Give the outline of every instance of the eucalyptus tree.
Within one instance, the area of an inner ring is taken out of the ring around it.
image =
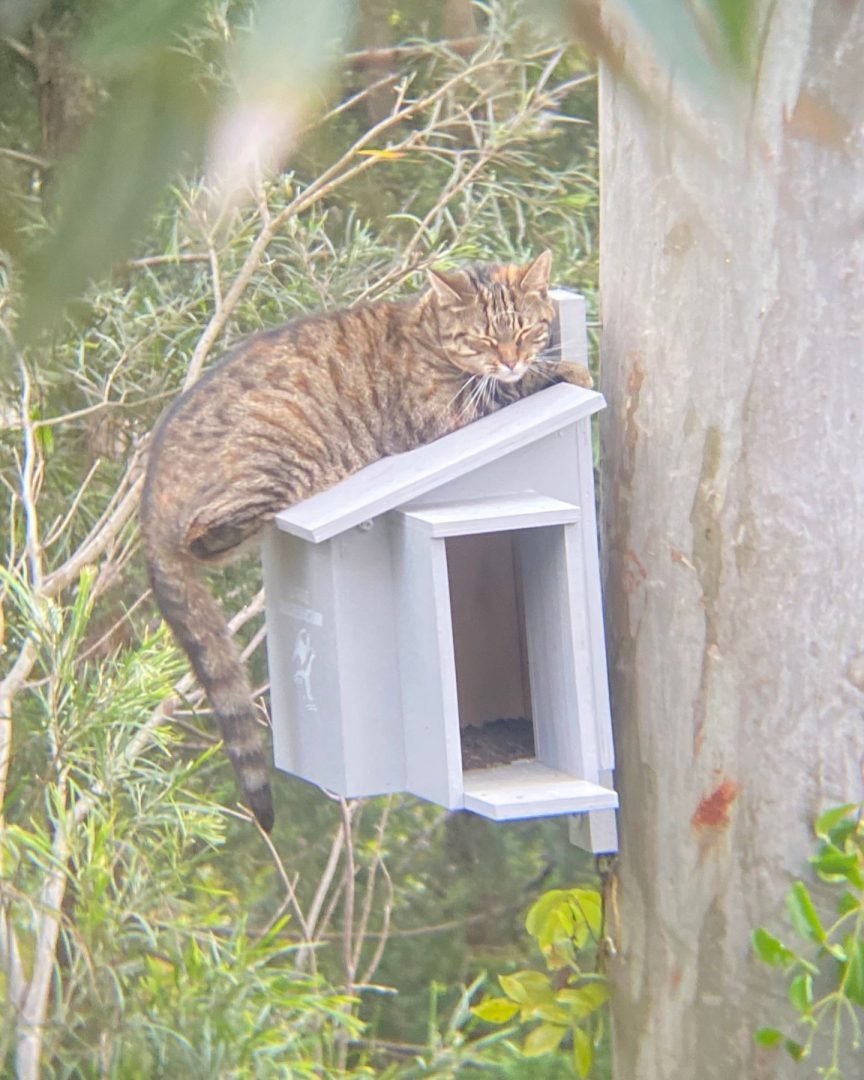
[[[622,808],[618,878],[608,887],[608,931],[615,948],[613,1000],[615,1075],[654,1080],[802,1075],[781,1048],[754,1043],[754,1028],[781,1020],[789,1006],[750,954],[750,932],[763,925],[783,934],[783,895],[811,852],[810,822],[828,804],[860,800],[864,693],[864,504],[861,497],[861,448],[864,443],[864,245],[862,241],[864,145],[864,11],[861,6],[785,0],[776,3],[699,5],[699,23],[684,3],[632,3],[606,8],[600,123],[602,195],[601,249],[602,387],[611,404],[602,425],[602,483],[608,632]],[[721,97],[714,91],[738,64],[738,74]],[[748,25],[728,21],[734,12],[749,14]]]

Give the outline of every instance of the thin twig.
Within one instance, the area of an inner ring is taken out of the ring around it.
[[[370,983],[381,962],[390,934],[391,920],[395,896],[392,878],[383,859],[380,863],[380,869],[386,885],[386,891],[382,911],[382,919],[381,928],[377,937],[377,945],[367,966],[361,977],[361,981],[364,985]]]
[[[183,263],[208,262],[211,256],[206,252],[198,253],[193,252],[189,253],[182,253],[148,256],[126,260],[124,266],[131,269],[144,268],[165,265],[173,265]]]
[[[37,479],[40,461],[33,424],[30,415],[30,381],[28,372],[22,363],[21,368],[22,388],[20,414],[24,437],[24,453],[23,466],[20,473],[21,483],[21,490],[20,494],[25,523],[25,548],[27,555],[31,585],[38,593],[43,580],[43,552],[40,540],[37,509],[38,487]]]
[[[382,864],[381,856],[386,828],[392,803],[392,795],[385,800],[376,829],[376,841],[371,863],[368,868],[360,917],[356,931],[356,943],[353,956],[353,970],[357,970],[359,966],[361,953],[364,945],[374,898],[378,867]]]
[[[342,61],[346,67],[360,70],[396,64],[419,55],[429,55],[429,43],[415,46],[400,46],[381,48],[370,48],[348,53],[343,56]],[[489,40],[479,34],[468,37],[441,41],[433,43],[434,47],[461,56],[466,56],[474,53]]]
[[[354,838],[352,828],[352,814],[347,800],[341,797],[338,801],[340,809],[346,858],[344,871],[345,891],[343,906],[343,962],[345,994],[353,994],[356,971],[353,943],[354,937],[355,881]]]
[[[44,543],[45,548],[52,546],[61,536],[72,520],[86,492],[93,477],[101,463],[101,459],[96,459],[79,486],[68,510],[61,520],[53,525],[46,536]]]
[[[140,471],[143,465],[143,453],[140,447],[134,454],[120,487],[118,493],[127,485],[125,490],[113,510],[99,520],[79,547],[61,566],[46,576],[42,590],[45,597],[54,597],[76,580],[82,570],[100,558],[129,521],[137,508],[141,489],[143,485],[143,476]]]
[[[124,611],[123,615],[114,622],[100,637],[97,641],[76,657],[76,663],[82,663],[99,650],[131,616],[134,611],[151,596],[151,590],[148,588]]]
[[[258,824],[258,832],[270,854],[284,888],[287,901],[299,925],[304,943],[310,945],[312,940],[307,919],[303,912],[295,891],[296,879],[292,881],[287,872],[281,858],[270,837]]]
[[[319,930],[319,920],[324,902],[333,880],[344,844],[344,835],[341,826],[334,833],[327,861],[308,912],[308,920],[311,934],[317,937]]]
[[[22,42],[17,39],[10,36],[4,36],[2,39],[3,43],[5,44],[27,62],[32,64],[35,63],[33,51]]]
[[[6,147],[0,147],[0,154],[7,157],[38,168],[43,171],[52,169],[55,165],[49,160],[40,156]]]
[[[19,1080],[39,1080],[41,1073],[42,1042],[51,980],[54,969],[61,916],[61,908],[67,882],[67,864],[69,853],[67,826],[63,812],[66,801],[66,771],[57,761],[56,804],[60,809],[56,823],[52,847],[52,862],[40,891],[38,905],[41,912],[36,936],[31,976],[21,1005],[16,1035],[16,1074]]]

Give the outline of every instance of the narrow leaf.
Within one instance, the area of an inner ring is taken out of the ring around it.
[[[791,1004],[800,1014],[805,1015],[810,1012],[813,1000],[812,976],[806,973],[802,973],[795,976],[789,985],[788,996]]]
[[[577,1074],[581,1078],[586,1078],[592,1066],[593,1054],[593,1048],[588,1034],[580,1028],[574,1028],[573,1033],[573,1054],[574,1064]]]
[[[800,881],[795,881],[792,886],[787,896],[787,908],[793,927],[798,935],[803,938],[819,942],[824,942],[826,935],[806,886]]]
[[[796,958],[794,953],[783,945],[778,939],[762,928],[757,928],[752,935],[751,941],[754,953],[766,965],[782,967],[792,963]]]
[[[849,803],[833,807],[827,810],[818,817],[814,824],[814,831],[818,837],[824,840],[829,840],[831,832],[836,826],[854,811],[858,812],[859,808],[858,804]]]
[[[832,845],[826,845],[810,860],[817,874],[825,880],[830,881],[848,880],[852,884],[860,888],[862,884],[862,877],[859,856],[854,852],[845,852],[840,850]]]
[[[850,1001],[859,1006],[864,1007],[864,940],[851,938],[847,944],[848,959],[843,986],[846,996]]]

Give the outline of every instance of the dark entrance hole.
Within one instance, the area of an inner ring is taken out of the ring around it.
[[[518,548],[515,534],[508,531],[448,538],[446,542],[461,740],[463,772],[535,757],[524,616]]]

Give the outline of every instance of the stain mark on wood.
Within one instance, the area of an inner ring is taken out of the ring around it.
[[[740,785],[729,779],[724,779],[713,791],[702,797],[691,819],[691,824],[696,830],[711,829],[724,829],[728,827],[730,820],[730,810],[740,791]]]

